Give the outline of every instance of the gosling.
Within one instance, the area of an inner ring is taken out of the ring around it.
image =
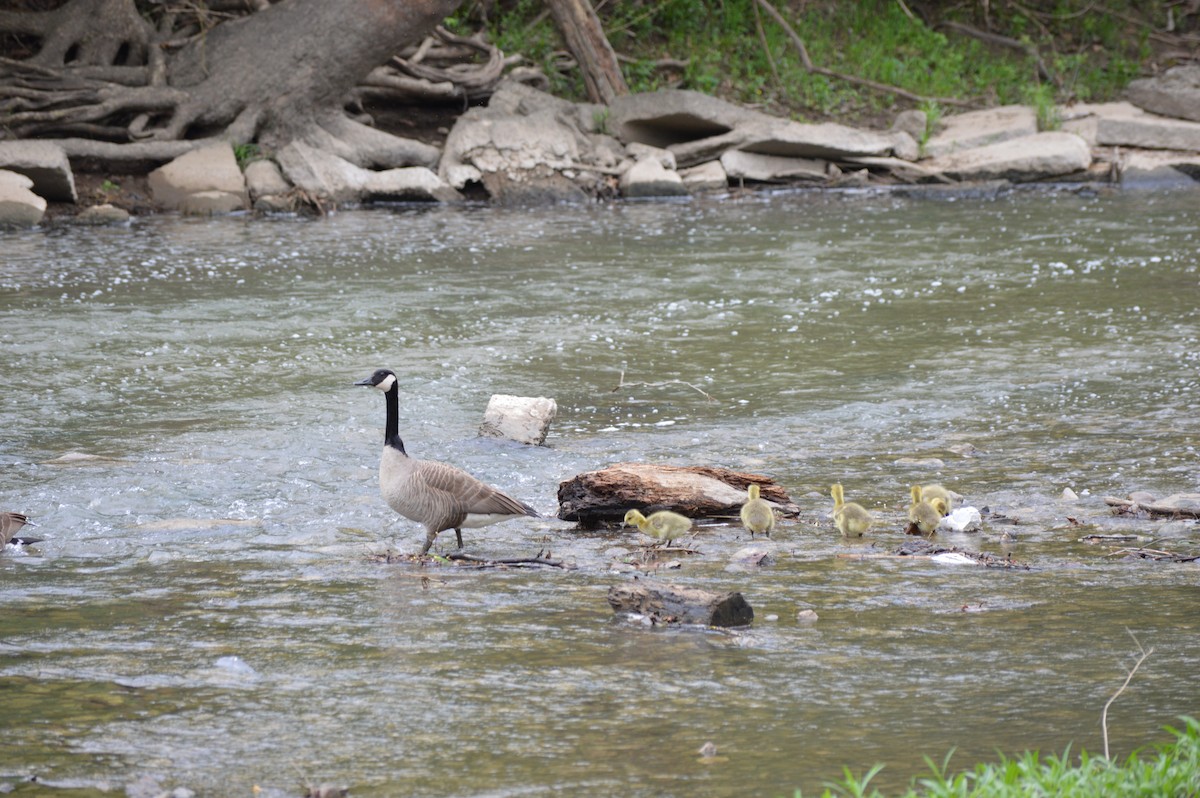
[[[648,517],[644,516],[639,510],[631,509],[626,514],[624,518],[624,525],[635,525],[644,534],[661,542],[661,545],[669,546],[674,539],[688,532],[692,526],[692,521],[685,516],[671,511],[664,510],[655,512]]]
[[[922,486],[913,485],[911,489],[911,496],[913,503],[908,509],[908,516],[909,524],[906,530],[908,534],[920,534],[926,536],[933,534],[946,512],[946,502],[939,496],[935,496],[932,500],[924,499]]]
[[[835,503],[833,513],[834,523],[844,537],[860,537],[867,533],[873,525],[875,520],[872,514],[859,504],[854,502],[845,503],[842,485],[838,483],[831,486],[831,494]]]
[[[742,524],[750,533],[753,540],[756,533],[764,535],[769,538],[776,522],[775,513],[769,502],[760,497],[760,486],[754,482],[747,486],[747,500],[740,509],[740,516]]]
[[[920,487],[920,499],[926,501],[932,502],[934,498],[942,498],[946,510],[943,515],[947,514],[953,506],[953,501],[949,490],[939,484],[933,484]]]

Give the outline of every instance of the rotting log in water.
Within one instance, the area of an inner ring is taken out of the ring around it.
[[[751,623],[754,616],[753,609],[740,592],[720,593],[675,585],[649,585],[645,583],[628,583],[610,587],[608,601],[615,613],[633,613],[646,616],[655,624],[693,624],[722,627],[744,626]]]
[[[785,516],[795,517],[799,511],[786,492],[769,477],[721,468],[698,466],[689,467],[635,463],[619,463],[606,468],[581,474],[559,484],[559,519],[578,522],[582,527],[593,528],[605,523],[621,523],[628,509],[638,509],[646,513],[667,509],[691,518],[722,517],[737,520],[741,505],[746,501],[747,486],[752,483],[760,485],[761,497],[776,505]]]
[[[1139,494],[1132,494],[1138,498],[1123,499],[1112,497],[1104,497],[1105,504],[1114,508],[1112,513],[1120,515],[1135,515],[1140,511],[1144,511],[1152,516],[1179,518],[1200,518],[1200,494],[1175,494],[1158,501]]]

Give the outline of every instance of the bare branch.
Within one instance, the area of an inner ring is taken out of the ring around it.
[[[1101,720],[1102,724],[1104,755],[1105,759],[1110,759],[1107,719],[1108,709],[1118,697],[1123,693],[1130,683],[1134,675],[1142,664],[1155,650],[1152,646],[1149,650],[1144,649],[1131,630],[1126,629],[1137,646],[1141,655],[1129,671],[1125,680],[1119,689],[1108,699],[1103,708]]]

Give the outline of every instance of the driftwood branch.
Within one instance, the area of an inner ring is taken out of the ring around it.
[[[1105,497],[1104,501],[1106,505],[1114,507],[1114,513],[1135,513],[1140,509],[1157,516],[1183,518],[1200,518],[1200,509],[1157,504],[1146,504],[1127,499],[1122,499],[1114,497]]]
[[[671,380],[651,383],[643,382],[624,382],[625,373],[622,369],[618,383],[610,392],[615,392],[625,387],[645,387],[656,388],[665,387],[673,385],[683,385],[699,393],[710,401],[717,401],[714,397],[695,385],[681,380]]]
[[[816,66],[811,59],[803,40],[773,5],[767,0],[756,0],[757,5],[782,27],[797,49],[805,70],[813,74],[817,74],[858,85],[880,92],[893,94],[917,103],[935,102],[940,105],[963,107],[972,107],[974,103],[954,98],[930,97],[913,93],[898,87]]]
[[[554,560],[540,552],[533,557],[519,558],[507,558],[495,559],[479,557],[458,552],[454,552],[443,556],[449,561],[468,563],[483,568],[492,568],[542,566],[571,570],[575,567],[560,560]]]
[[[1125,680],[1121,686],[1108,700],[1103,707],[1101,720],[1102,724],[1104,755],[1105,759],[1110,759],[1107,718],[1109,708],[1128,686],[1134,675],[1142,664],[1154,651],[1153,646],[1148,650],[1144,649],[1132,631],[1127,630],[1136,645],[1141,655],[1129,671]]]

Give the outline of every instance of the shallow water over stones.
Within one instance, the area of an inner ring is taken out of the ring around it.
[[[1158,523],[1111,516],[1102,496],[1196,491],[1197,339],[1197,195],[1017,193],[995,201],[921,202],[876,195],[783,195],[683,204],[630,204],[532,210],[412,208],[345,213],[323,221],[152,218],[127,229],[70,229],[3,237],[1,363],[8,382],[1,418],[0,507],[30,514],[44,543],[0,555],[0,784],[35,775],[79,794],[148,777],[208,794],[295,794],[301,779],[349,785],[354,795],[724,795],[809,793],[842,771],[888,763],[876,783],[890,786],[956,747],[952,766],[1028,748],[1100,750],[1100,710],[1132,664],[1130,631],[1155,651],[1108,716],[1114,753],[1163,738],[1160,727],[1196,710],[1200,579],[1195,565],[1130,561],[1080,539],[1091,531],[1157,537]],[[620,460],[717,465],[769,474],[790,491],[802,516],[776,526],[773,564],[756,569],[734,560],[749,538],[736,526],[703,525],[692,544],[702,554],[669,559],[645,577],[746,594],[757,616],[750,629],[716,632],[653,629],[613,620],[604,595],[640,561],[634,531],[578,532],[554,518],[558,481]],[[529,502],[548,518],[463,532],[468,552],[485,557],[529,556],[546,549],[575,570],[505,570],[374,562],[371,554],[418,551],[424,534],[383,505],[374,483],[384,413],[380,396],[351,384],[382,365],[401,373],[401,433],[412,454],[455,462]],[[872,556],[900,546],[909,484],[942,481],[974,505],[1021,521],[939,541],[1011,557],[1029,569],[974,568]],[[545,447],[531,448],[474,435],[491,393],[554,396],[560,410]],[[842,542],[827,519],[831,481],[885,519],[869,540]],[[1197,526],[1186,523],[1156,547],[1194,547]]]

